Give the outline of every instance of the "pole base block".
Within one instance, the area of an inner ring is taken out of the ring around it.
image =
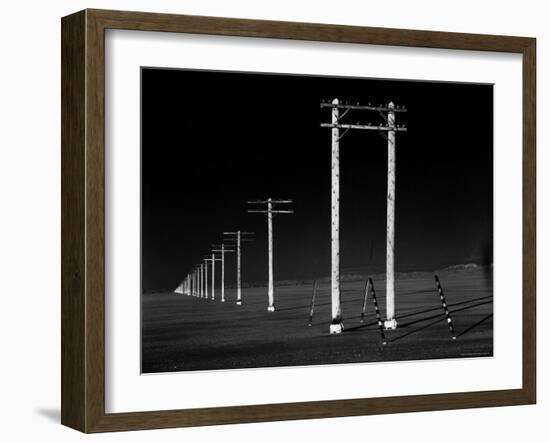
[[[221,301],[222,303],[225,302],[225,299],[222,298]]]
[[[384,321],[384,328],[387,330],[395,330],[397,327],[397,321],[394,319],[389,319]]]
[[[238,300],[237,302],[236,300],[236,305],[240,305],[238,306],[242,305],[242,301]]]
[[[342,323],[338,323],[336,324],[330,324],[330,330],[329,328],[330,334],[338,334],[343,332],[344,328],[344,327]]]
[[[268,306],[267,309],[268,312],[273,312],[275,311],[275,307],[273,306]]]

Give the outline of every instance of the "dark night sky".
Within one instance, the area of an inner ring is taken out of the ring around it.
[[[431,270],[452,264],[492,262],[493,189],[493,89],[491,85],[464,84],[153,69],[142,69],[142,270],[144,291],[175,287],[187,273],[209,250],[212,243],[220,243],[222,230],[246,230],[256,232],[256,241],[243,246],[243,280],[264,282],[267,272],[267,224],[265,215],[247,214],[247,199],[293,198],[295,215],[280,215],[274,218],[275,279],[306,279],[330,275],[330,193],[331,129],[319,127],[321,122],[330,122],[330,109],[320,109],[319,103],[336,97],[343,101],[378,104],[391,102],[408,107],[407,114],[397,113],[397,124],[406,124],[409,132],[396,134],[397,161],[396,198],[396,271]],[[387,143],[377,132],[349,131],[341,141],[341,255],[343,272],[378,272],[384,269],[385,254],[387,166]],[[375,112],[351,111],[344,121],[381,123],[381,117]],[[233,255],[227,265],[234,268]]]

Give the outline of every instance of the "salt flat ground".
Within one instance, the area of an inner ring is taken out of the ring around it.
[[[313,325],[308,327],[308,321],[312,290],[312,282],[275,287],[275,313],[267,312],[267,286],[242,289],[243,306],[235,305],[236,293],[235,289],[226,289],[226,303],[220,303],[219,285],[216,290],[214,301],[170,293],[145,294],[142,298],[142,373],[196,370],[229,369],[253,367],[283,366],[493,356],[493,301],[492,272],[477,269],[443,272],[439,274],[458,339],[452,341],[432,273],[422,273],[402,276],[396,280],[396,313],[398,328],[392,331],[385,331],[387,344],[383,346],[372,301],[369,295],[365,322],[361,324],[360,319],[365,281],[344,281],[342,285],[342,309],[345,331],[338,335],[328,335],[331,313],[330,287],[328,282],[318,283]],[[385,280],[381,277],[373,279],[383,318],[385,313]]]

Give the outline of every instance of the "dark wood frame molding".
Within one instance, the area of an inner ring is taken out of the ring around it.
[[[536,94],[536,42],[534,38],[316,24],[99,10],[85,10],[62,18],[62,307],[62,424],[86,432],[98,432],[316,418],[528,404],[536,402]],[[301,40],[503,52],[522,54],[523,60],[523,359],[523,385],[521,389],[291,403],[107,414],[105,408],[105,306],[104,298],[105,202],[105,83],[105,29],[137,30]]]

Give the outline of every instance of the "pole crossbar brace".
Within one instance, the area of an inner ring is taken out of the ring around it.
[[[272,211],[264,210],[247,210],[248,213],[262,213],[266,214],[273,213],[271,214],[284,213],[294,213],[294,211],[292,210],[270,210]]]
[[[347,133],[350,129],[349,127],[348,129],[344,130],[345,131],[341,134],[339,136],[338,140],[341,140]]]
[[[329,128],[348,129],[371,130],[387,131],[406,132],[407,128],[403,126],[388,126],[378,125],[380,126],[372,125],[346,124],[341,124],[321,123],[319,126]]]
[[[250,238],[240,238],[240,242],[254,242],[255,240],[256,239]],[[231,241],[229,242],[234,243],[238,241],[238,239],[236,238],[228,238],[227,241]]]
[[[275,204],[285,204],[293,203],[293,200],[289,200],[291,199],[287,200],[261,200],[247,201],[248,204],[266,204],[270,203]]]
[[[373,106],[363,105],[337,104],[330,102],[321,102],[320,105],[321,108],[330,108],[345,109],[366,110],[375,111],[390,112],[388,111],[397,112],[407,112],[407,109],[404,107],[394,106],[396,107],[392,108],[385,106]]]
[[[239,234],[242,235],[255,235],[255,232],[246,232],[242,231],[244,232],[223,232],[224,235],[235,235],[235,236]]]

